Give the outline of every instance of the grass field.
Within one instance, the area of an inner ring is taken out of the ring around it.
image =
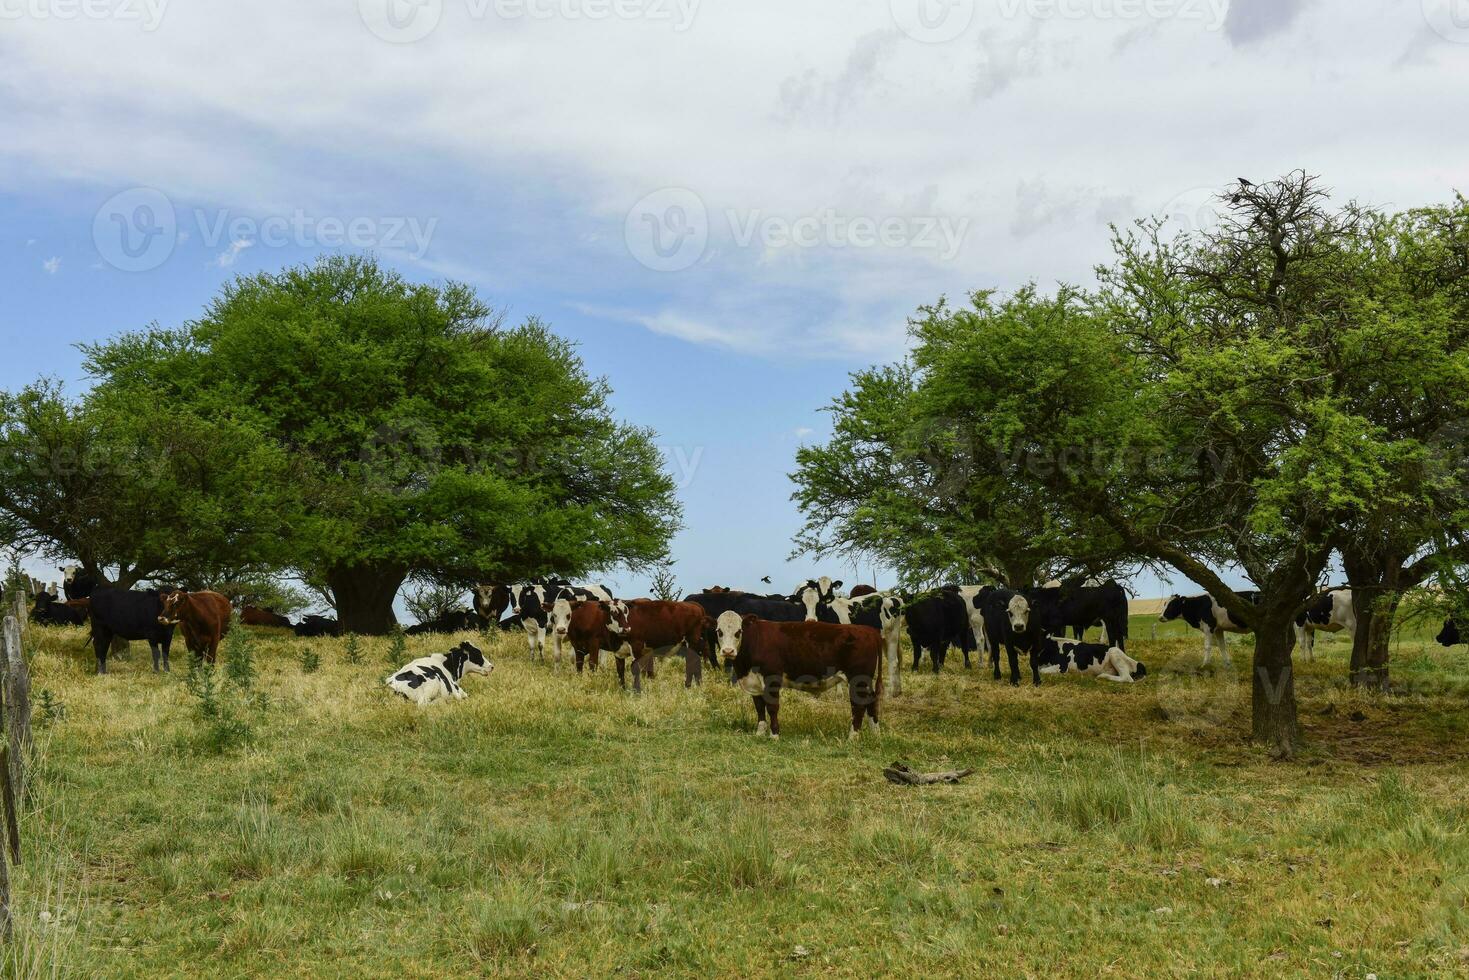
[[[24,823],[25,865],[15,871],[17,940],[5,952],[8,976],[873,976],[1442,976],[1469,973],[1469,769],[1466,655],[1406,639],[1395,652],[1394,678],[1411,693],[1383,698],[1344,690],[1346,641],[1325,641],[1297,679],[1309,749],[1292,763],[1276,763],[1245,743],[1249,641],[1233,643],[1234,667],[1198,673],[1199,637],[1136,620],[1132,647],[1151,673],[1135,686],[1049,676],[1040,690],[997,683],[953,656],[944,673],[905,676],[903,696],[884,703],[884,733],[848,743],[845,692],[786,696],[781,741],[755,740],[749,699],[717,681],[687,693],[678,664],[668,664],[640,699],[620,693],[610,669],[589,676],[529,663],[520,636],[495,638],[493,676],[467,680],[470,699],[421,711],[384,692],[386,640],[361,641],[362,664],[348,664],[343,641],[254,634],[260,704],[225,699],[232,725],[204,718],[182,670],[157,678],[139,646],[98,679],[79,630],[31,630],[34,688],[48,692],[54,717],[38,728],[38,764]],[[922,769],[975,767],[960,786],[895,788],[879,772],[896,759]],[[409,641],[412,656],[448,647],[440,638]],[[307,674],[299,658],[309,648],[322,666]]]

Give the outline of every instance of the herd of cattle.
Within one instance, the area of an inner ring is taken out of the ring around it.
[[[500,629],[524,631],[532,660],[545,661],[548,644],[558,665],[568,646],[577,671],[598,668],[602,653],[613,654],[622,687],[631,662],[634,691],[641,691],[643,674],[653,678],[656,657],[682,652],[686,687],[701,683],[704,663],[729,670],[729,680],[752,696],[758,721],[757,733],[778,736],[781,689],[821,692],[844,680],[848,688],[854,737],[866,721],[876,730],[881,693],[901,693],[900,636],[908,635],[916,671],[927,653],[934,673],[942,670],[951,648],[958,647],[968,668],[973,654],[989,660],[995,680],[1001,680],[1000,651],[1007,656],[1010,684],[1020,684],[1019,653],[1026,653],[1036,686],[1044,673],[1075,672],[1125,684],[1147,676],[1146,666],[1127,654],[1128,594],[1118,582],[1077,578],[1030,588],[952,585],[917,594],[858,586],[843,595],[841,580],[810,579],[789,594],[760,594],[713,586],[679,601],[616,598],[605,586],[577,586],[563,579],[542,579],[524,585],[480,584],[473,589],[473,608],[451,612],[406,630],[415,633]],[[65,570],[64,599],[49,590],[37,592],[31,619],[42,624],[90,625],[98,673],[106,673],[106,658],[114,639],[148,642],[155,670],[169,670],[169,649],[177,626],[192,654],[213,662],[233,611],[229,600],[215,592],[112,589],[74,567]],[[450,651],[417,659],[385,679],[388,687],[419,705],[466,696],[461,683],[467,673],[488,674],[494,667],[472,643],[464,642]],[[1181,620],[1202,633],[1206,665],[1216,644],[1227,658],[1226,634],[1249,632],[1209,595],[1172,596],[1165,602],[1160,621]],[[1311,655],[1316,632],[1356,631],[1350,590],[1338,588],[1321,593],[1297,620],[1298,643]],[[240,610],[241,624],[289,628],[299,636],[338,635],[337,621],[314,615],[295,623],[271,611],[247,605]],[[1447,646],[1460,641],[1452,619],[1437,638]],[[1101,627],[1101,643],[1083,640],[1091,627]],[[1240,592],[1245,601],[1258,602],[1258,593]]]

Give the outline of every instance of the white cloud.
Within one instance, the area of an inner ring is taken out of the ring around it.
[[[61,257],[54,256],[42,262],[42,267],[47,274],[54,276],[58,272],[61,265]]]
[[[624,310],[624,319],[687,342],[758,354],[776,340],[797,356],[870,357],[902,349],[904,315],[921,303],[981,286],[1087,279],[1107,252],[1107,224],[1247,173],[1258,179],[1304,165],[1348,197],[1411,206],[1469,185],[1469,130],[1440,123],[1469,109],[1460,46],[1427,37],[1420,3],[1238,3],[1221,29],[1202,19],[1104,16],[1116,3],[1049,5],[980,0],[971,26],[951,42],[924,45],[895,30],[888,0],[856,0],[839,8],[768,0],[699,5],[688,31],[655,20],[473,19],[469,12],[495,6],[445,0],[443,22],[421,43],[388,45],[364,28],[356,0],[176,4],[151,34],[123,21],[10,22],[0,63],[0,178],[11,184],[83,181],[100,201],[122,186],[156,186],[175,200],[257,213],[440,214],[444,219],[424,269],[467,269]],[[952,262],[904,249],[740,249],[714,234],[706,258],[682,273],[649,273],[629,257],[622,226],[632,203],[664,186],[695,190],[715,223],[729,210],[795,219],[828,208],[856,217],[935,214],[971,222],[962,248]],[[484,212],[513,197],[527,209],[502,225]],[[1054,7],[1096,8],[1092,17],[1030,15]],[[478,236],[488,227],[506,257],[486,257]],[[227,268],[240,254],[233,244],[215,262]],[[249,78],[250,85],[207,84],[217,78]],[[324,64],[353,64],[353,72],[321,72]]]
[[[38,243],[38,240],[34,238],[26,239],[25,246],[27,249],[33,246]]]
[[[232,267],[243,252],[253,246],[254,242],[248,239],[238,239],[231,242],[229,246],[212,260],[212,265],[219,268],[227,268]]]

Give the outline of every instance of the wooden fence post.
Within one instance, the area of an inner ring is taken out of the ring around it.
[[[10,763],[9,772],[13,794],[18,801],[25,798],[25,767],[31,744],[30,680],[21,638],[20,623],[12,616],[7,616],[4,621],[3,642],[4,650],[5,728],[8,739]]]

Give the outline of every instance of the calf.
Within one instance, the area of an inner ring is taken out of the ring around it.
[[[787,601],[803,605],[806,610],[805,620],[816,621],[820,618],[817,611],[819,606],[828,605],[838,596],[837,590],[843,584],[841,580],[833,580],[827,576],[823,576],[818,579],[809,579],[790,596]]]
[[[589,658],[592,671],[597,669],[601,651],[615,653],[621,646],[627,633],[629,611],[627,605],[619,600],[581,602],[571,605],[566,634],[574,654],[577,673],[581,671]]]
[[[1295,618],[1295,631],[1297,642],[1306,653],[1309,659],[1314,660],[1314,636],[1317,631],[1333,633],[1345,630],[1349,636],[1354,637],[1357,624],[1351,589],[1343,587],[1329,590],[1316,596],[1308,606]]]
[[[1010,683],[1016,687],[1019,683],[1018,650],[1024,650],[1030,656],[1034,685],[1040,685],[1039,665],[1035,652],[1039,634],[1031,618],[1030,604],[1026,596],[1005,588],[993,588],[980,597],[983,624],[987,639],[994,679],[1000,680],[999,652],[1002,645],[1007,652],[1010,671]]]
[[[87,601],[98,674],[106,674],[107,653],[114,639],[146,640],[150,646],[154,672],[161,670],[169,671],[169,654],[175,626],[161,621],[162,601],[157,590],[143,591],[98,587],[94,591]]]
[[[180,627],[188,650],[198,658],[206,659],[210,664],[216,663],[218,646],[222,636],[228,632],[232,608],[228,598],[214,591],[187,592],[180,589],[162,594],[158,622],[163,625]]]
[[[695,595],[688,596],[685,601],[699,604],[705,612],[706,624],[704,633],[706,648],[711,651],[710,665],[719,666],[712,653],[716,645],[714,624],[723,612],[734,611],[741,615],[752,613],[767,621],[803,621],[806,617],[807,611],[805,605],[789,601],[783,597],[760,596],[744,592],[716,587]]]
[[[1128,598],[1126,590],[1114,580],[1092,585],[1088,579],[1086,585],[1072,581],[1025,591],[1038,625],[1044,633],[1064,634],[1070,628],[1077,639],[1083,639],[1086,629],[1095,624],[1102,625],[1102,642],[1124,648],[1128,630]]]
[[[1090,643],[1065,637],[1049,636],[1040,641],[1038,658],[1042,673],[1065,673],[1072,671],[1113,681],[1129,683],[1146,675],[1145,665],[1129,657],[1120,647],[1103,643]]]
[[[640,675],[645,669],[651,679],[653,675],[652,654],[665,655],[677,649],[683,649],[685,658],[685,688],[702,682],[703,659],[709,654],[704,631],[706,615],[704,609],[696,603],[639,599],[628,605],[627,629],[623,637],[625,644],[615,651],[619,684],[625,687],[626,660],[630,649],[635,694],[641,692]]]
[[[87,614],[84,608],[78,608],[60,600],[57,596],[49,592],[43,591],[36,594],[34,604],[29,616],[31,622],[40,625],[69,626],[77,626],[87,623]],[[87,600],[72,600],[79,603]]]
[[[1204,645],[1203,665],[1207,667],[1211,655],[1213,642],[1218,642],[1223,658],[1228,662],[1226,634],[1231,632],[1241,634],[1251,632],[1251,627],[1237,623],[1231,618],[1229,612],[1209,594],[1186,597],[1174,594],[1167,601],[1159,618],[1159,622],[1168,622],[1180,618],[1202,633]],[[1259,591],[1236,592],[1239,597],[1252,604],[1258,603]]]
[[[240,622],[247,626],[276,627],[291,628],[292,624],[288,617],[278,614],[274,610],[251,605],[244,605],[240,612]]]
[[[459,609],[445,612],[431,620],[416,624],[404,631],[406,635],[419,635],[429,633],[451,633],[472,630],[480,630],[482,621],[479,614],[474,610]]]
[[[309,638],[340,635],[340,625],[336,619],[312,614],[304,616],[300,622],[292,626],[293,633],[298,637]]]
[[[421,707],[439,700],[463,698],[467,696],[460,685],[465,673],[478,673],[488,675],[494,668],[478,648],[467,642],[463,642],[447,653],[432,654],[412,661],[385,679],[385,684],[392,690]]]
[[[753,615],[727,612],[720,615],[715,626],[720,657],[732,666],[736,682],[752,697],[758,721],[756,735],[779,736],[780,691],[786,684],[815,694],[826,690],[843,678],[847,682],[852,718],[849,738],[859,735],[864,715],[876,732],[879,728],[878,709],[882,688],[881,634],[870,627],[804,621],[780,623],[766,622]]]
[[[1447,618],[1435,641],[1446,647],[1451,647],[1462,642],[1458,628],[1453,618]]]

